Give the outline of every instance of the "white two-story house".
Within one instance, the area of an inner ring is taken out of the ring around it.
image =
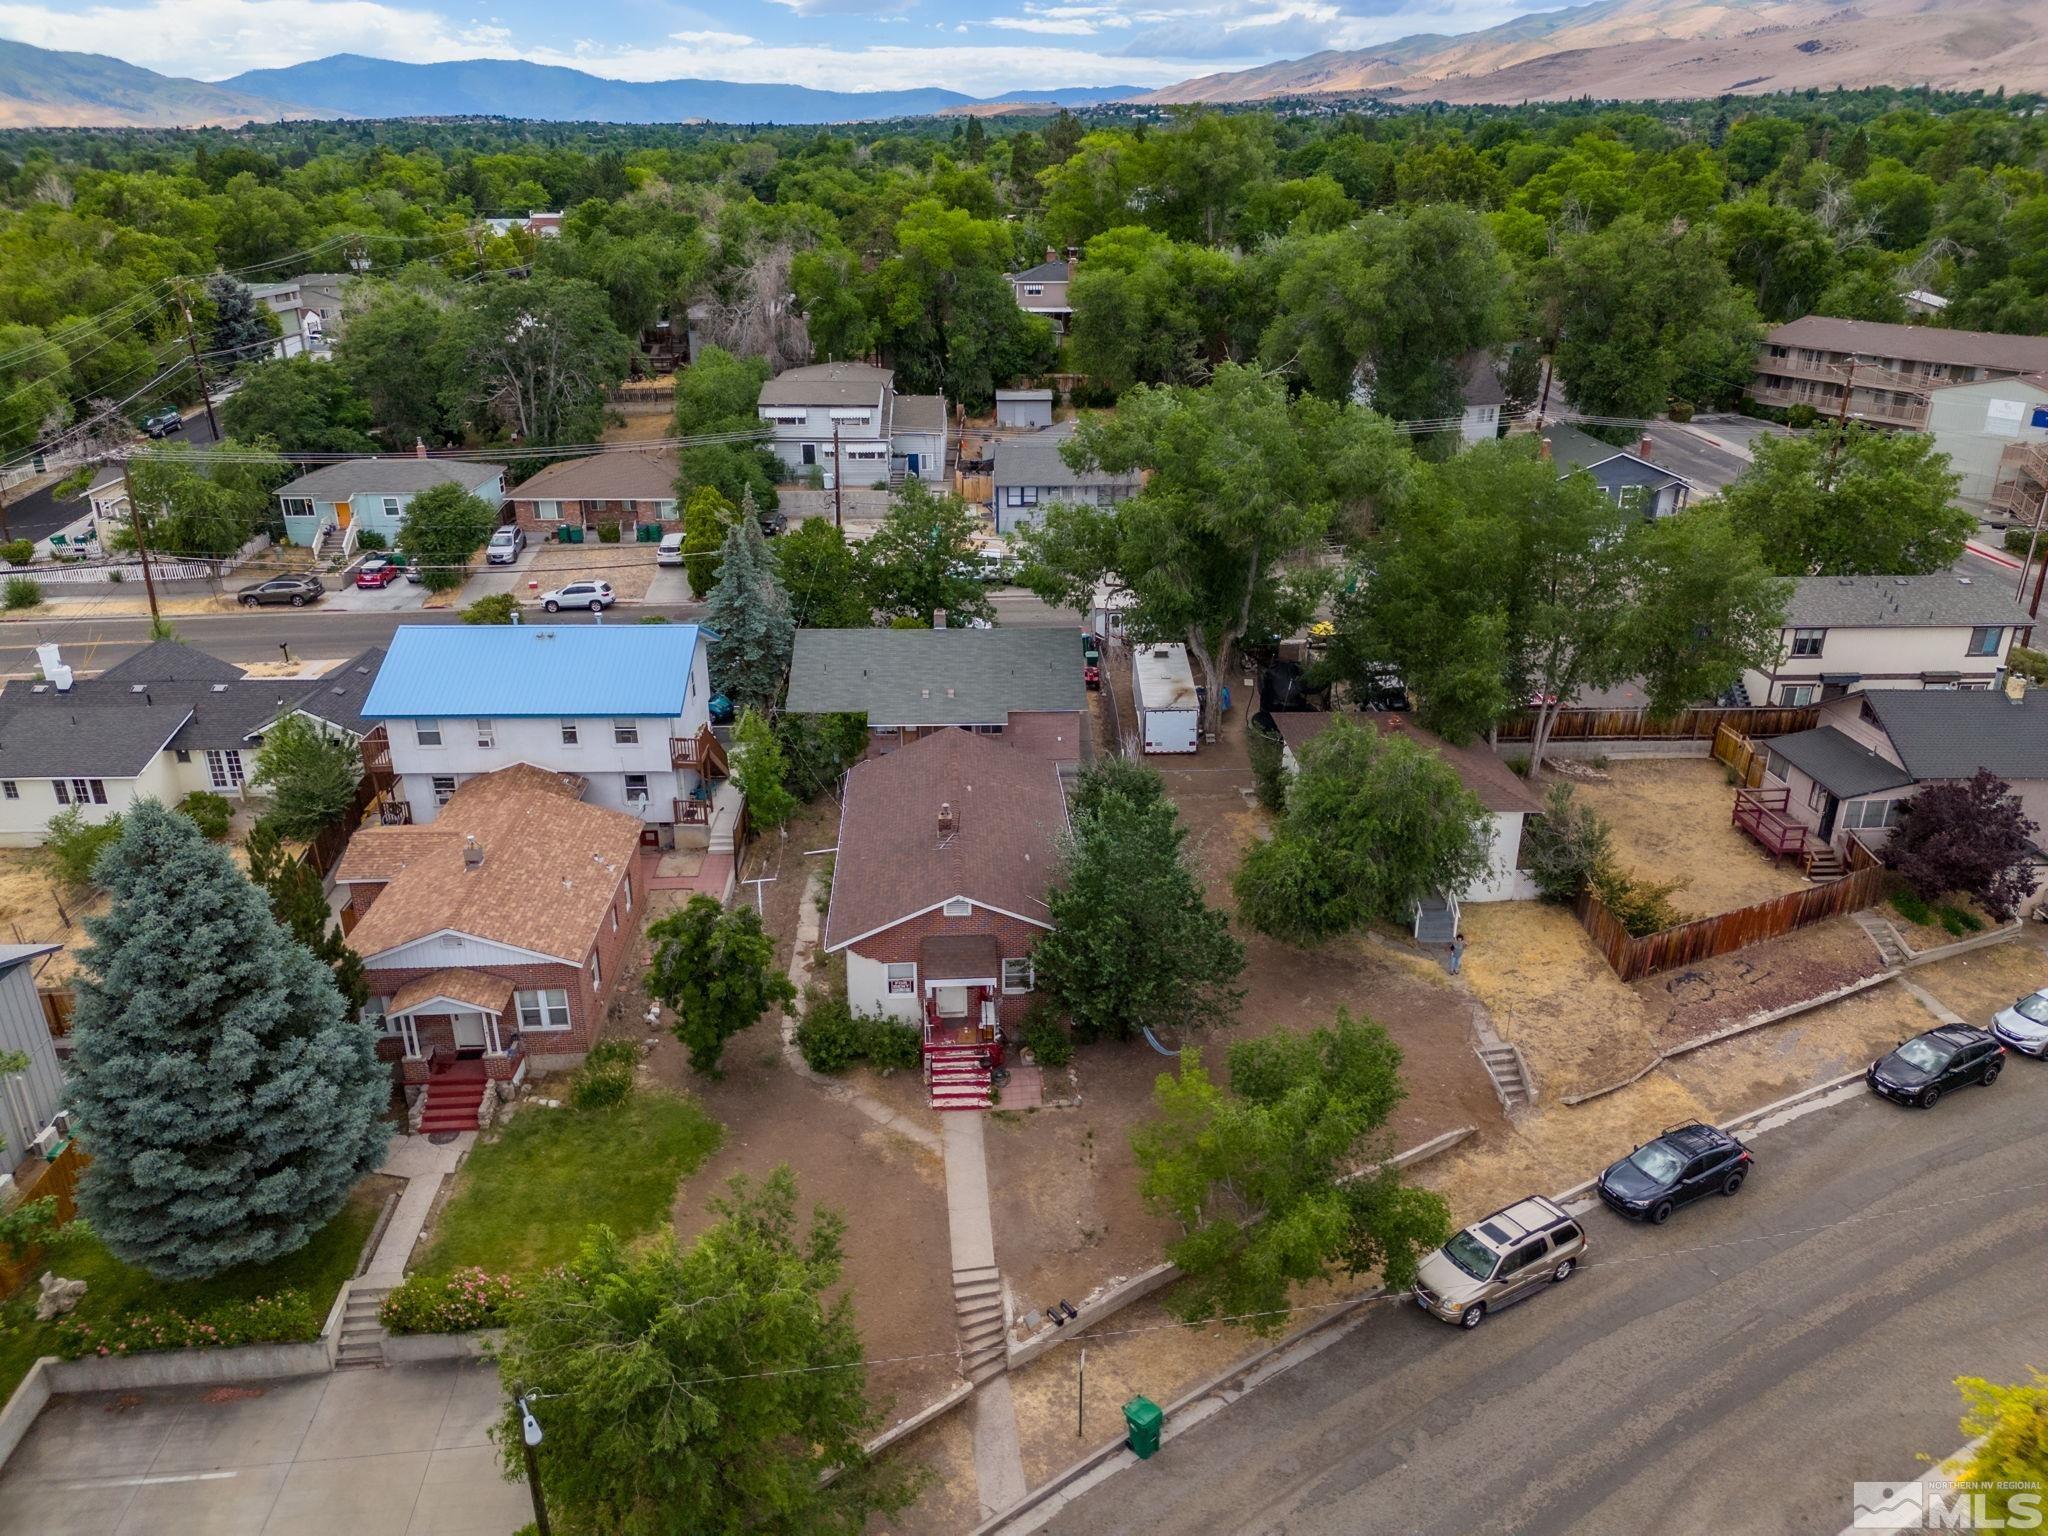
[[[769,445],[794,475],[816,468],[831,482],[854,488],[913,477],[936,483],[944,476],[947,428],[945,402],[941,396],[900,395],[895,391],[893,370],[861,362],[835,362],[788,370],[763,384],[756,406],[760,419],[774,430]]]
[[[1800,707],[1868,689],[1990,688],[2000,679],[2016,628],[2027,619],[2007,586],[1946,573],[1909,576],[1812,577],[1798,580],[1786,612],[1778,662],[1768,671],[1746,671],[1744,681],[1751,704]]]
[[[694,625],[518,624],[505,626],[405,625],[397,630],[363,708],[364,717],[385,727],[397,799],[414,824],[431,823],[465,781],[518,763],[578,778],[584,802],[631,814],[642,823],[644,845],[672,847],[678,838],[702,846],[712,821],[717,783],[726,775],[726,755],[710,730],[706,633]]]

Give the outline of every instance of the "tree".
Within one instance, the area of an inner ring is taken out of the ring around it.
[[[712,590],[718,579],[722,558],[721,551],[735,511],[734,504],[712,486],[702,486],[690,495],[684,506],[682,555],[685,572],[693,598],[702,598]]]
[[[607,296],[592,283],[535,275],[524,281],[495,283],[460,316],[457,332],[465,365],[459,377],[467,403],[488,413],[507,435],[533,445],[597,442],[603,431],[607,392],[626,375],[632,348],[612,323]]]
[[[1794,584],[1773,574],[1757,539],[1734,523],[1725,508],[1713,502],[1632,528],[1624,547],[1633,606],[1618,643],[1643,680],[1652,714],[1664,717],[1727,692],[1745,671],[1774,666],[1782,643],[1782,622]]]
[[[1979,1490],[1985,1520],[1980,1529],[2021,1528],[2038,1522],[2042,1486],[2048,1483],[2048,1376],[2035,1369],[2030,1384],[2003,1385],[1976,1377],[1958,1377],[1956,1383],[1965,1404],[1960,1430],[1972,1439],[1967,1463],[1957,1480],[1957,1487]],[[2033,1495],[2032,1505],[2015,1504],[2014,1495],[2024,1490]]]
[[[101,855],[120,835],[121,816],[113,813],[101,821],[89,822],[80,806],[72,805],[51,815],[39,854],[55,880],[70,891],[83,892],[98,888],[97,869]]]
[[[1080,1039],[1130,1039],[1144,1029],[1186,1031],[1230,1020],[1243,994],[1234,984],[1245,963],[1242,946],[1231,936],[1225,915],[1209,907],[1184,854],[1185,829],[1162,789],[1143,801],[1114,788],[1077,794],[1073,823],[1047,903],[1052,929],[1038,940],[1031,955],[1039,991],[1069,1016]]]
[[[343,819],[355,803],[364,770],[358,743],[344,732],[297,712],[280,718],[265,734],[250,781],[252,787],[268,787],[273,803],[264,816],[279,836],[296,841],[310,841]]]
[[[1196,383],[1210,367],[1234,355],[1233,333],[1243,301],[1239,263],[1233,257],[1198,245],[1179,243],[1143,226],[1125,226],[1103,232],[1088,243],[1085,260],[1074,271],[1068,294],[1073,311],[1068,344],[1071,365],[1103,388],[1121,392],[1135,383]]]
[[[420,572],[423,585],[434,593],[458,588],[467,577],[466,564],[487,541],[498,522],[498,513],[488,501],[450,481],[417,493],[407,502],[396,543]]]
[[[1755,536],[1776,572],[1785,576],[1929,574],[1950,567],[1977,526],[1971,514],[1951,504],[1961,482],[1929,435],[1875,431],[1852,422],[1846,427],[1792,437],[1762,436],[1754,441],[1754,463],[1720,495],[1735,526]]]
[[[753,910],[743,907],[727,912],[710,896],[697,895],[685,906],[654,921],[647,930],[652,952],[647,978],[648,992],[676,1013],[675,1035],[689,1050],[692,1069],[716,1077],[726,1040],[758,1021],[770,1007],[791,1002],[797,994],[788,977],[774,964],[774,942]]]
[[[93,1158],[78,1195],[81,1209],[114,1255],[166,1279],[197,1278],[295,1253],[332,1218],[358,1179],[379,1164],[385,1148],[389,1079],[368,1029],[349,1013],[328,969],[276,924],[265,898],[189,820],[147,799],[134,805],[99,868],[113,902],[106,916],[85,919],[92,945],[81,955],[68,1099]]]
[[[1461,893],[1489,869],[1492,821],[1479,801],[1438,754],[1404,737],[1338,717],[1303,747],[1274,836],[1252,848],[1232,880],[1241,918],[1253,928],[1292,943],[1307,943],[1356,929],[1377,918],[1405,924],[1424,895]]]
[[[1235,674],[1239,644],[1248,633],[1290,633],[1311,615],[1321,589],[1289,560],[1316,545],[1342,521],[1361,516],[1405,481],[1409,456],[1390,425],[1356,408],[1310,397],[1290,400],[1280,379],[1226,363],[1205,389],[1137,387],[1125,394],[1113,419],[1087,418],[1062,453],[1072,467],[1151,472],[1137,495],[1114,509],[1059,502],[1017,540],[1025,556],[1021,581],[1043,600],[1088,612],[1100,585],[1110,583],[1131,595],[1125,623],[1135,642],[1185,642],[1207,690],[1202,724],[1212,732],[1219,727],[1222,685]]]
[[[1378,1024],[1339,1011],[1332,1026],[1303,1037],[1280,1033],[1238,1042],[1228,1050],[1230,1090],[1215,1085],[1194,1050],[1183,1051],[1181,1071],[1158,1077],[1153,1096],[1160,1114],[1132,1132],[1146,1202],[1179,1223],[1183,1236],[1167,1246],[1167,1256],[1187,1277],[1170,1293],[1168,1308],[1189,1323],[1219,1316],[1269,1334],[1287,1323],[1291,1287],[1376,1270],[1388,1291],[1411,1284],[1420,1258],[1450,1235],[1448,1206],[1433,1192],[1404,1186],[1388,1161],[1384,1128],[1405,1093],[1400,1081],[1401,1052]]]
[[[776,702],[789,666],[795,629],[789,598],[781,583],[749,494],[726,531],[717,580],[711,590],[703,623],[715,635],[708,650],[712,683],[741,710],[765,710]]]
[[[205,299],[213,314],[208,334],[208,352],[229,354],[222,361],[226,365],[250,360],[279,336],[279,325],[273,313],[258,304],[249,288],[226,273],[217,272],[207,277],[204,286]]]
[[[236,554],[259,530],[271,513],[270,494],[289,474],[286,464],[262,443],[242,444],[230,440],[210,454],[182,444],[152,448],[131,458],[126,469],[127,491],[151,553],[220,557]]]
[[[975,619],[993,621],[995,611],[973,562],[977,524],[965,501],[956,494],[935,495],[922,479],[906,478],[875,533],[861,546],[869,606],[874,612],[930,624],[942,610],[950,626],[960,627]]]
[[[495,593],[479,598],[460,609],[461,622],[472,625],[508,625],[516,622],[519,606],[516,596],[510,593]]]
[[[1593,883],[1599,874],[1614,865],[1611,825],[1594,809],[1577,801],[1572,785],[1560,782],[1549,787],[1542,815],[1529,818],[1525,827],[1523,852],[1529,874],[1543,900],[1568,904]]]
[[[772,556],[778,577],[789,601],[794,628],[866,628],[873,616],[859,550],[847,542],[841,529],[825,518],[806,518],[773,542]]]
[[[357,1017],[371,994],[361,957],[347,944],[327,900],[321,876],[309,862],[286,851],[274,822],[268,816],[257,819],[244,844],[250,880],[267,895],[273,917],[289,934],[329,967],[351,1017]]]
[[[451,303],[417,290],[385,287],[371,296],[335,342],[333,364],[367,401],[374,426],[387,443],[402,449],[418,441],[439,442],[451,434],[450,399],[460,393],[454,384],[457,344],[456,313]]]
[[[650,1244],[625,1244],[602,1226],[592,1231],[574,1261],[532,1278],[514,1308],[498,1363],[506,1388],[533,1396],[546,1434],[535,1452],[555,1528],[633,1536],[811,1532],[856,1536],[870,1518],[907,1507],[914,1488],[896,1465],[871,1461],[863,1448],[883,1420],[866,1395],[866,1374],[849,1291],[828,1297],[842,1279],[842,1218],[819,1208],[804,1238],[796,1230],[796,1181],[785,1164],[756,1186],[739,1176],[711,1207],[718,1220],[684,1249],[669,1232]],[[509,1402],[500,1439],[510,1476],[523,1474],[522,1422]]]
[[[752,708],[743,711],[734,732],[733,781],[745,797],[750,821],[764,830],[780,826],[797,808],[797,799],[786,786],[787,767],[776,735],[764,714]]]
[[[372,423],[368,404],[343,372],[326,360],[303,355],[261,362],[248,372],[240,388],[221,407],[223,431],[236,440],[268,439],[283,453],[368,453],[377,447],[367,434]]]
[[[1977,900],[1996,921],[2007,921],[2032,891],[2034,879],[2033,839],[2041,827],[2027,816],[2019,796],[2000,777],[1981,767],[1969,780],[1926,783],[1897,807],[1898,823],[1882,851],[1885,864],[1899,872],[1921,897],[1932,900],[1954,891]]]

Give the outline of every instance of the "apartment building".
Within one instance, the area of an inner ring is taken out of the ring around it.
[[[1949,385],[2048,371],[2048,338],[1953,330],[1933,326],[1878,323],[1810,315],[1770,330],[1759,350],[1748,396],[1759,404],[1783,408],[1804,404],[1831,418],[1842,414],[1844,386],[1848,387],[1847,416],[1865,424],[1915,431],[1926,430],[1933,392]]]

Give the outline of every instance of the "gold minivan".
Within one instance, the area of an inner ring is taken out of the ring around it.
[[[1588,1246],[1581,1223],[1550,1199],[1531,1195],[1463,1230],[1421,1261],[1413,1294],[1417,1304],[1437,1318],[1469,1329],[1477,1326],[1489,1313],[1527,1298],[1543,1286],[1564,1281],[1570,1276]]]

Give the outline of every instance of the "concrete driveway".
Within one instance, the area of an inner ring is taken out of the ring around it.
[[[359,613],[407,612],[421,610],[429,594],[424,586],[406,581],[403,577],[383,588],[360,588],[354,585],[353,572],[327,578],[332,589],[320,604],[326,610]]]
[[[501,1480],[497,1450],[487,1437],[504,1404],[495,1370],[472,1361],[339,1372],[325,1377],[250,1386],[57,1398],[47,1407],[0,1477],[0,1532],[7,1536],[509,1536],[533,1518],[525,1485]]]

